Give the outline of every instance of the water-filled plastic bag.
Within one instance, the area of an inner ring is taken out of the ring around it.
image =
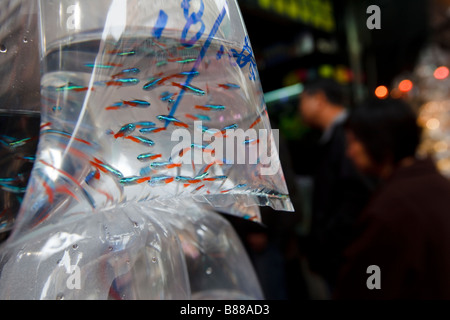
[[[253,53],[236,0],[167,0],[163,1],[119,0],[76,1],[71,0],[40,0],[39,5],[42,68],[41,87],[41,123],[38,149],[29,184],[12,234],[2,251],[2,271],[0,279],[0,298],[87,298],[164,299],[220,297],[225,298],[262,298],[252,266],[232,229],[215,211],[220,211],[258,222],[260,218],[258,206],[270,206],[278,210],[293,211],[277,152],[276,137],[270,126]],[[19,277],[23,283],[17,287]]]

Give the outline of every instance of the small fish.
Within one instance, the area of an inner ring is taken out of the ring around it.
[[[129,51],[121,52],[117,53],[118,56],[131,56],[136,54],[136,51],[134,50]]]
[[[116,79],[112,81],[122,84],[131,85],[136,85],[140,83],[140,80],[136,78],[119,78],[121,79]]]
[[[105,110],[118,110],[123,108],[132,107],[146,108],[152,105],[148,102],[143,100],[133,100],[125,101],[125,100],[121,102],[117,102],[108,107],[105,108]]]
[[[62,109],[62,107],[60,106],[53,106],[52,111],[53,109],[53,112],[61,111]]]
[[[130,123],[122,127],[114,136],[116,139],[120,137],[124,137],[126,135],[131,133],[135,131],[136,127],[134,124]]]
[[[124,138],[135,142],[138,143],[144,144],[149,146],[153,146],[155,144],[154,141],[144,137],[136,136],[128,136]]]
[[[14,193],[24,193],[26,191],[26,187],[13,186],[9,184],[6,184],[0,183],[0,188],[5,191],[7,192]]]
[[[72,134],[65,132],[57,130],[52,129],[48,129],[46,130],[42,130],[40,134],[42,135],[40,136],[47,134],[51,134],[60,135],[65,137],[69,139],[73,139],[74,140],[85,144],[91,146],[92,144],[92,143],[86,140],[78,138],[73,137]]]
[[[169,161],[170,162],[154,162],[149,166],[153,169],[170,169],[178,167],[181,167],[182,165],[181,163],[177,164],[178,163],[173,163]]]
[[[122,106],[124,106],[123,102],[117,102],[113,104],[112,105],[105,108],[105,110],[117,110],[122,108]]]
[[[156,117],[158,118],[157,119],[161,121],[167,121],[172,123],[176,126],[178,126],[187,128],[190,126],[185,123],[173,117],[166,115],[160,115]]]
[[[16,158],[18,159],[30,162],[32,163],[35,162],[36,158],[35,156],[21,156]]]
[[[169,63],[167,62],[169,61],[161,61],[155,64],[157,65],[155,66],[159,67],[163,66]]]
[[[163,78],[156,76],[158,77],[151,78],[148,83],[146,83],[143,87],[144,90],[149,90],[153,89],[156,85],[160,83]]]
[[[172,85],[179,88],[183,90],[188,90],[192,92],[197,95],[202,96],[206,94],[207,93],[203,90],[197,87],[195,87],[191,85],[181,84],[174,82],[172,82]]]
[[[152,127],[156,125],[154,122],[148,121],[139,121],[141,122],[137,122],[131,123],[137,128],[145,128]]]
[[[248,185],[244,184],[239,184],[234,187],[233,188],[221,191],[219,192],[222,193],[227,193],[235,189],[242,188],[246,187]]]
[[[209,174],[208,172],[204,172],[204,173],[198,175],[193,178],[196,179],[201,179],[199,180],[203,179],[209,175]]]
[[[200,186],[195,189],[195,191],[198,191],[205,187],[204,183],[203,185]]]
[[[213,181],[224,180],[228,179],[228,177],[223,175],[224,176],[218,176],[206,178],[203,178],[204,181]]]
[[[144,162],[144,161],[148,161],[155,160],[162,157],[162,154],[146,153],[144,154],[142,154],[137,157],[138,160]]]
[[[261,141],[258,139],[247,139],[242,143],[247,145],[251,144],[254,145],[259,143]]]
[[[187,71],[185,72],[181,72],[180,75],[183,76],[198,76],[200,73],[197,71]]]
[[[120,184],[127,185],[139,184],[145,182],[149,181],[152,178],[148,177],[145,177],[135,176],[133,177],[129,177],[120,179]]]
[[[19,180],[16,178],[0,178],[0,183],[3,184],[9,184],[17,182]]]
[[[236,84],[231,83],[228,83],[224,84],[219,84],[218,86],[221,88],[229,90],[232,89],[240,89],[240,86]]]
[[[31,141],[37,139],[35,138],[25,138],[23,139],[12,142],[11,142],[7,145],[11,148],[17,148],[22,146]]]
[[[71,83],[66,84],[68,85],[61,86],[56,88],[56,91],[60,92],[63,91],[72,91],[79,92],[88,91],[89,89],[88,87],[76,85]],[[94,89],[95,88],[92,88],[92,92]]]
[[[256,126],[260,121],[261,123],[262,118],[261,116],[257,116],[259,117],[251,124],[249,128],[251,129]]]
[[[209,127],[205,126],[201,125],[203,126],[199,126],[198,129],[199,129],[203,132],[201,133],[206,133],[213,136],[220,132],[216,129],[210,129]]]
[[[140,69],[136,68],[131,68],[129,69],[125,69],[123,70],[119,73],[112,76],[112,78],[117,78],[124,75],[131,74],[137,74],[141,72]]]
[[[121,87],[125,85],[132,86],[132,85],[136,85],[140,83],[140,80],[136,78],[117,78],[119,79],[115,79],[108,81],[99,81],[94,83],[97,85],[115,86],[119,86]]]
[[[233,124],[225,127],[220,131],[225,132],[227,131],[225,130],[230,130],[237,129],[238,127],[238,125],[237,124]]]
[[[178,176],[174,179],[179,182],[183,182],[191,184],[196,184],[201,182],[203,180],[199,179],[193,178],[190,177]]]
[[[107,54],[112,54],[120,56],[128,56],[135,55],[136,53],[136,51],[134,50],[127,51],[117,50],[110,50],[112,51],[108,51]]]
[[[154,176],[156,177],[152,177],[148,182],[150,185],[154,185],[158,184],[163,183],[167,184],[172,182],[176,179],[174,177],[166,176]]]
[[[186,119],[187,118],[195,121],[200,120],[199,118],[193,115],[189,114],[185,114]]]
[[[123,104],[126,105],[134,107],[145,107],[152,106],[150,105],[152,104],[147,101],[135,99],[136,100],[129,100],[123,101]]]
[[[224,139],[225,138],[227,137],[226,132],[227,134],[227,130],[233,130],[238,128],[238,126],[237,124],[233,124],[228,126],[227,126],[223,128],[218,132],[213,135],[216,137],[220,137],[218,136],[222,135]]]
[[[86,67],[91,68],[109,69],[110,69],[114,67],[113,65],[105,64],[106,65],[100,64],[85,64]]]
[[[209,104],[205,105],[196,105],[195,108],[197,109],[209,111],[221,111],[226,109],[226,107],[222,105],[216,105]]]
[[[96,158],[94,158],[94,161],[96,162],[91,161],[91,164],[95,164],[94,163],[98,165],[109,172],[120,178],[123,178],[123,174],[118,170],[106,164],[100,160]],[[97,167],[99,166],[93,165]]]
[[[186,64],[191,63],[197,61],[197,58],[189,58],[185,59],[181,58],[171,58],[167,60],[170,62],[175,62],[181,64]]]
[[[258,219],[258,216],[256,215],[252,216],[248,215],[245,215],[242,217],[246,220],[254,221],[254,220]]]
[[[211,121],[211,118],[208,116],[207,115],[195,114],[194,116],[200,120],[205,121]]]
[[[139,130],[141,133],[145,134],[152,133],[156,133],[167,130],[167,129],[163,127],[159,128],[155,127],[150,127],[152,128],[143,128]]]

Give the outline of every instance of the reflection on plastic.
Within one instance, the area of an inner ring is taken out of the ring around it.
[[[137,204],[107,210],[94,214],[80,213],[73,221],[35,233],[31,241],[26,237],[4,251],[3,269],[0,281],[0,299],[7,299],[201,299],[263,299],[262,293],[252,266],[238,237],[229,223],[215,212],[190,204],[179,207],[153,209]]]

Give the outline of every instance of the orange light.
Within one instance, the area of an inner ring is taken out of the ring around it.
[[[443,66],[439,67],[434,71],[434,77],[439,80],[442,80],[448,77],[449,75],[449,69],[447,67]]]
[[[388,96],[389,92],[388,88],[385,86],[379,86],[375,89],[375,93],[376,97],[380,99],[384,99]]]
[[[398,88],[394,88],[392,89],[390,94],[392,98],[397,99],[401,98],[403,95],[403,94]]]
[[[405,79],[400,82],[398,86],[399,90],[403,92],[408,92],[413,88],[413,84],[411,80]]]

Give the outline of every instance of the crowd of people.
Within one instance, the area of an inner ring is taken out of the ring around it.
[[[268,299],[450,299],[450,293],[450,202],[450,181],[439,172],[431,158],[419,158],[416,153],[421,140],[422,129],[418,124],[416,113],[408,103],[401,99],[370,99],[348,108],[342,88],[334,81],[327,79],[321,79],[306,84],[299,98],[299,113],[303,122],[321,132],[315,157],[315,170],[311,173],[313,182],[311,227],[306,235],[297,236],[293,226],[301,222],[302,214],[299,209],[294,218],[270,214],[263,218],[267,227],[250,227],[246,229],[244,242],[247,246]],[[290,221],[277,233],[273,230],[281,223],[275,219]],[[287,163],[282,161],[283,169],[289,171],[295,162]],[[297,199],[295,185],[291,197]],[[311,294],[316,288],[320,294]]]

